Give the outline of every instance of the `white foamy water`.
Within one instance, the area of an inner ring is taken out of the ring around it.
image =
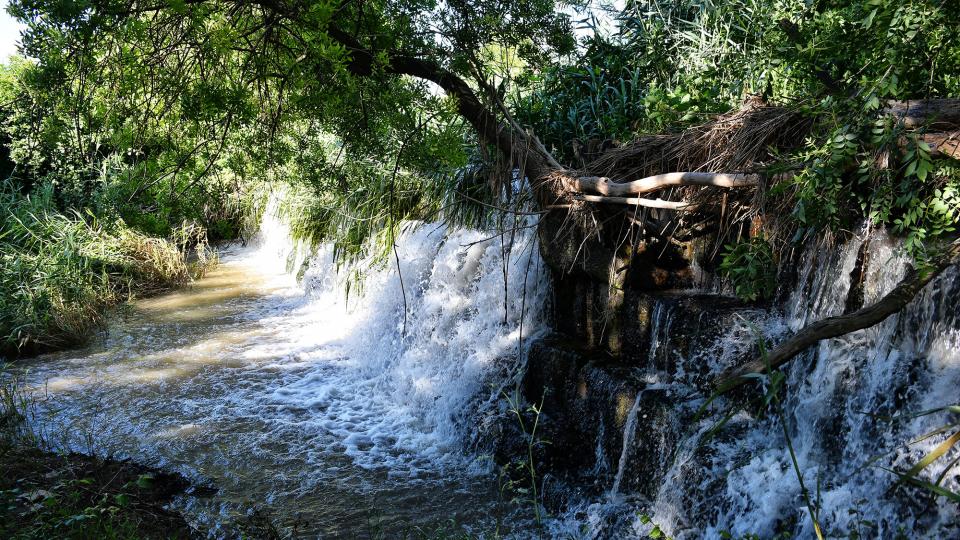
[[[960,403],[960,270],[951,268],[929,285],[904,311],[871,328],[826,341],[794,359],[786,368],[785,418],[804,482],[818,510],[826,537],[899,538],[960,538],[960,512],[955,502],[931,496],[928,491],[898,484],[898,478],[886,469],[907,470],[957,430],[956,426],[923,439],[924,435],[959,421],[957,413],[943,412],[914,418],[909,414]],[[553,525],[554,535],[578,538],[645,538],[656,523],[670,537],[688,539],[755,534],[764,539],[784,530],[800,538],[816,537],[778,418],[741,412],[732,417],[721,433],[700,446],[701,437],[717,424],[718,416],[697,422],[692,420],[702,398],[676,405],[689,429],[652,500],[624,501],[623,497],[580,501]],[[904,276],[908,260],[885,234],[873,231],[834,249],[827,244],[811,246],[802,259],[797,287],[780,310],[743,310],[743,319],[712,344],[679,361],[673,382],[683,383],[686,371],[707,364],[715,375],[747,356],[759,333],[774,342],[814,321],[843,312],[858,251],[866,238],[868,261],[864,291],[867,306],[891,290]],[[960,448],[955,447],[921,473],[920,478],[960,492]],[[622,474],[649,475],[656,464],[622,463],[611,492],[618,491]],[[669,346],[669,334],[650,337],[661,348]],[[653,321],[654,335],[667,325]],[[893,422],[881,417],[899,414],[906,415]],[[658,310],[655,317],[670,317]]]
[[[28,378],[38,392],[45,391],[39,423],[52,443],[85,451],[129,457],[148,464],[171,468],[221,489],[212,499],[186,498],[179,503],[195,521],[213,527],[256,505],[281,525],[304,535],[351,536],[379,519],[394,528],[456,520],[477,531],[489,530],[504,511],[496,506],[497,487],[490,462],[473,443],[487,420],[499,411],[501,390],[512,385],[522,368],[521,340],[540,330],[547,286],[533,234],[518,235],[512,245],[481,231],[449,231],[440,224],[408,224],[396,241],[402,285],[394,261],[363,261],[367,275],[346,294],[349,269],[336,272],[328,246],[309,253],[290,239],[272,203],[255,246],[226,251],[221,266],[186,290],[139,302],[112,324],[106,339],[84,351],[47,356],[32,365]]]

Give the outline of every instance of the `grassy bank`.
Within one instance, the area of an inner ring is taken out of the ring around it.
[[[0,472],[0,537],[19,540],[49,538],[85,539],[184,538],[192,537],[195,533],[182,517],[164,508],[172,499],[190,486],[184,478],[132,463],[70,453],[58,453],[39,449],[48,446],[34,429],[31,419],[34,412],[30,398],[16,372],[0,368]]]
[[[51,454],[24,447],[0,448],[0,468],[6,472],[0,479],[0,537],[14,539],[54,538],[101,539],[154,538],[189,538],[193,532],[181,516],[163,508],[171,499],[188,487],[188,483],[178,476],[161,473],[130,462],[121,462],[74,454],[66,455]]]
[[[0,355],[10,358],[81,344],[102,324],[106,308],[135,296],[150,295],[185,283],[210,263],[205,233],[202,228],[186,225],[174,231],[171,240],[147,236],[129,227],[121,220],[106,221],[77,211],[61,212],[43,195],[24,197],[8,188],[0,190],[0,342]],[[188,263],[188,254],[197,254],[195,263]]]

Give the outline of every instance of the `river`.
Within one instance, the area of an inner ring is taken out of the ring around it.
[[[523,509],[502,500],[496,469],[478,441],[481,428],[503,413],[503,396],[520,372],[521,331],[539,327],[546,286],[531,236],[518,236],[512,246],[474,231],[446,232],[442,226],[425,225],[405,231],[397,242],[403,286],[392,263],[365,261],[366,275],[358,280],[348,269],[337,272],[327,246],[314,250],[297,249],[282,223],[268,213],[255,246],[224,248],[219,266],[185,289],[134,302],[113,317],[105,334],[85,349],[48,355],[30,364],[27,378],[37,400],[36,426],[53,447],[125,458],[175,471],[218,490],[214,496],[182,496],[174,505],[194,524],[219,535],[254,512],[295,536],[347,537],[392,536],[417,527],[427,531],[453,527],[481,535],[507,531],[500,522],[523,523]],[[348,296],[347,279],[354,279]]]
[[[135,302],[114,316],[105,334],[85,349],[49,355],[29,364],[26,377],[38,404],[34,424],[53,447],[125,458],[179,472],[197,483],[218,489],[214,496],[184,495],[174,505],[194,524],[219,537],[255,512],[295,537],[394,537],[409,531],[455,530],[486,537],[537,537],[530,507],[512,500],[523,492],[504,490],[489,454],[508,413],[506,397],[524,374],[526,346],[548,331],[549,285],[531,229],[502,237],[435,224],[410,224],[398,235],[396,255],[337,268],[329,245],[308,250],[292,240],[285,225],[269,208],[255,243],[226,247],[219,267],[183,290]],[[561,514],[547,520],[544,536],[570,538],[646,538],[656,526],[677,539],[765,536],[781,529],[812,538],[812,504],[829,536],[895,538],[903,530],[927,539],[957,536],[957,505],[897,483],[891,470],[905,470],[933,451],[956,426],[956,399],[960,376],[960,270],[951,269],[929,285],[903,312],[874,327],[813,346],[785,369],[786,387],[781,417],[744,410],[730,417],[720,436],[703,438],[716,426],[717,417],[700,418],[702,372],[714,376],[749,356],[759,338],[774,342],[816,320],[843,312],[858,252],[867,253],[863,291],[868,305],[893,289],[909,263],[893,238],[868,229],[844,241],[809,245],[800,261],[796,286],[779,306],[742,308],[711,322],[665,295],[652,311],[650,358],[632,374],[642,389],[622,401],[622,422],[593,426],[597,452],[570,457],[588,472],[582,478],[610,481],[594,490],[561,484]],[[923,477],[956,491],[957,448],[926,469]],[[815,488],[815,503],[804,505],[802,481]],[[647,410],[652,394],[667,395],[660,409]],[[602,444],[611,432],[623,436],[607,451]],[[574,398],[579,416],[593,413]],[[544,486],[551,471],[539,471]],[[657,444],[656,453],[637,451]]]

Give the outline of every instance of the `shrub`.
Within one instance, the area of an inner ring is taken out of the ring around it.
[[[747,241],[726,245],[720,267],[720,274],[725,278],[729,279],[737,296],[744,300],[755,301],[771,297],[776,288],[776,265],[771,245],[764,239],[760,237],[755,237]]]
[[[144,235],[129,228],[121,220],[107,225],[77,212],[62,213],[53,209],[48,198],[20,196],[9,189],[0,189],[0,296],[0,352],[9,356],[80,344],[102,323],[104,308],[137,294],[146,295],[185,283],[191,278],[183,250],[174,242]]]

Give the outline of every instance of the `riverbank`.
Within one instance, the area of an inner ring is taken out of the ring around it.
[[[14,539],[52,538],[103,539],[148,538],[178,539],[195,537],[196,533],[180,515],[165,508],[173,498],[189,489],[190,485],[182,476],[162,472],[132,462],[111,460],[77,454],[60,455],[22,446],[0,448],[0,468],[4,473],[0,478],[0,537]]]
[[[23,197],[8,184],[0,184],[0,336],[0,361],[32,356],[47,352],[70,349],[84,344],[105,325],[108,310],[133,298],[153,296],[182,286],[201,276],[216,263],[216,253],[210,248],[206,229],[192,222],[185,222],[159,236],[152,236],[120,220],[102,220],[77,212],[61,211],[50,196]]]

